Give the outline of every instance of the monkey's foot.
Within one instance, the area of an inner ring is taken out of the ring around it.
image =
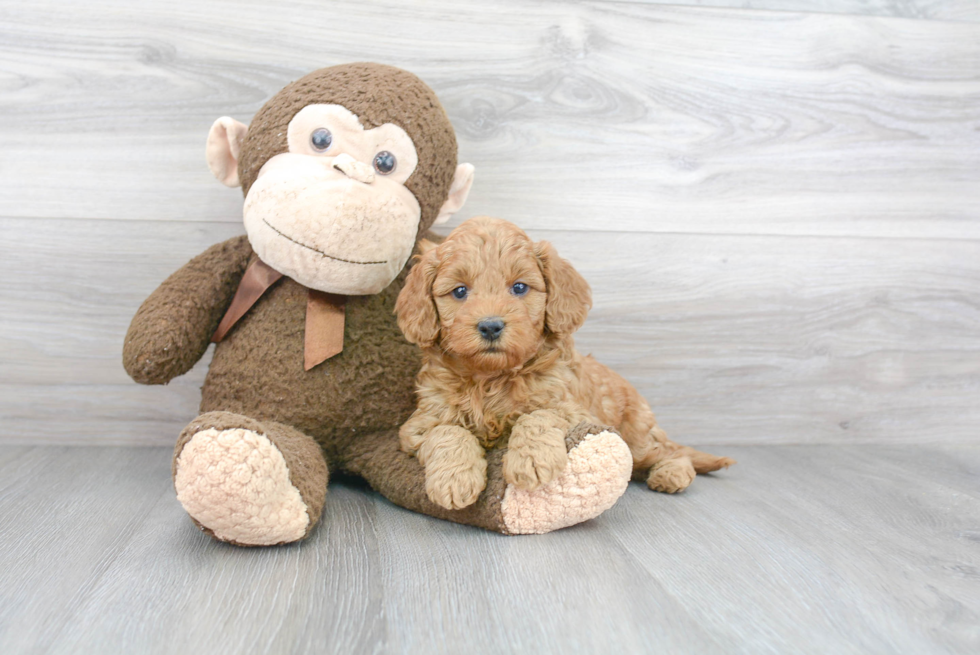
[[[319,447],[311,438],[288,426],[270,422],[261,422],[226,412],[212,412],[200,416],[183,431],[175,449],[173,464],[173,477],[178,499],[196,524],[215,539],[243,546],[277,545],[296,541],[309,535],[322,511],[327,484],[327,468]]]
[[[632,457],[628,447],[618,434],[598,426],[582,424],[571,430],[566,438],[568,460],[564,470],[552,481],[532,491],[521,489],[513,484],[507,485],[500,507],[504,524],[504,532],[511,534],[541,534],[579,523],[596,517],[614,505],[626,490],[632,473]]]

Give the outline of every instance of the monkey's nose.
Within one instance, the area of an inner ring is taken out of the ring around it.
[[[493,341],[497,340],[504,329],[505,325],[503,320],[497,317],[493,317],[481,320],[476,326],[483,338],[489,341]]]
[[[355,159],[350,155],[343,153],[334,158],[332,164],[333,168],[343,173],[350,178],[363,183],[368,184],[372,183],[375,178],[373,168]]]

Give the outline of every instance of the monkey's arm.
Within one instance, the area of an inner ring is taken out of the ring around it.
[[[123,352],[123,366],[135,381],[142,384],[164,384],[188,371],[202,357],[219,322],[229,306],[253,252],[246,237],[242,235],[215,245],[193,259],[165,280],[144,302],[135,315],[126,335]]]

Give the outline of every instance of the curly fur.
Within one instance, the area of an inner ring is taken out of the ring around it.
[[[591,291],[585,279],[545,241],[535,243],[513,223],[482,216],[463,223],[441,244],[424,247],[396,302],[398,322],[407,339],[423,348],[423,365],[417,379],[418,407],[399,432],[402,449],[420,457],[432,448],[428,441],[438,439],[441,456],[424,461],[430,498],[442,506],[457,496],[451,488],[449,469],[472,471],[485,449],[507,443],[503,472],[507,481],[529,490],[550,482],[565,465],[564,433],[584,420],[615,427],[631,450],[635,478],[643,479],[655,490],[671,493],[687,488],[696,473],[710,472],[734,464],[732,459],[710,455],[672,442],[657,424],[649,405],[628,382],[590,356],[584,357],[575,350],[571,336],[583,323],[591,306]],[[497,339],[489,340],[479,332],[478,323],[491,318],[501,319],[505,326]],[[455,298],[453,290],[465,285],[467,292],[465,299]],[[527,292],[519,295],[513,291],[516,282],[527,284]],[[462,442],[452,447],[446,441],[451,435]]]

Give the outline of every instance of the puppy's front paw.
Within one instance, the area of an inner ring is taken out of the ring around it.
[[[426,493],[432,502],[446,509],[461,509],[473,504],[486,486],[486,472],[487,464],[485,459],[481,458],[465,464],[449,464],[448,462],[430,463],[426,465]]]
[[[688,456],[672,459],[664,460],[656,464],[650,471],[647,483],[652,490],[667,493],[675,493],[686,489],[697,476],[692,461]]]
[[[552,481],[563,471],[567,464],[568,458],[564,445],[564,434],[555,429],[558,439],[555,443],[539,443],[532,447],[511,447],[503,456],[503,474],[505,481],[525,490],[534,490]]]

